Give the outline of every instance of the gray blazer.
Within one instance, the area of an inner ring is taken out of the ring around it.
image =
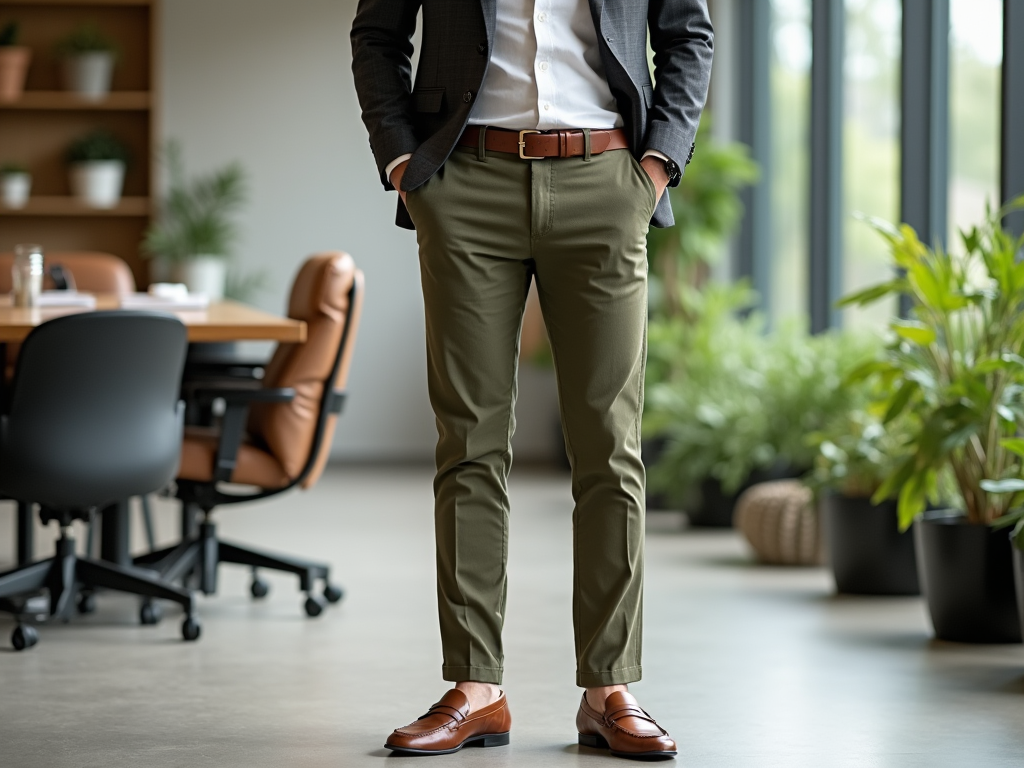
[[[424,184],[446,161],[465,128],[488,66],[494,35],[497,0],[360,0],[351,34],[355,84],[374,155],[386,190],[393,188],[384,174],[386,165],[403,154],[413,154],[401,183],[405,192]],[[609,84],[622,116],[633,154],[639,159],[647,149],[658,150],[684,168],[690,157],[709,84],[713,51],[713,31],[705,0],[589,0]],[[412,40],[420,7],[423,14],[422,44],[415,85],[412,81]],[[652,219],[653,226],[671,226],[674,221],[667,195],[663,197]],[[657,87],[652,86],[647,57],[647,26],[653,48]],[[411,229],[414,224],[400,201],[396,224]]]

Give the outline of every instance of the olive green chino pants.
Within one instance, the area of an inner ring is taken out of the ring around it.
[[[446,680],[501,683],[503,668],[502,628],[506,612],[509,505],[506,480],[510,469],[520,331],[530,282],[535,279],[554,357],[563,430],[572,469],[574,557],[573,618],[579,687],[633,683],[641,678],[641,652],[645,474],[640,455],[640,428],[646,348],[647,286],[646,233],[657,200],[653,182],[627,150],[608,151],[591,157],[524,161],[513,155],[458,148],[435,176],[406,197],[417,230],[425,307],[429,394],[439,432],[434,488],[438,600]]]

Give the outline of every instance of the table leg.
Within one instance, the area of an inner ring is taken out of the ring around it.
[[[18,565],[26,565],[33,561],[34,553],[34,529],[33,504],[25,502],[17,502],[17,514],[16,518],[17,536],[17,559]]]
[[[186,502],[182,502],[181,511],[181,537],[182,541],[190,541],[198,536],[199,530],[199,522],[198,515],[200,510],[198,506]]]

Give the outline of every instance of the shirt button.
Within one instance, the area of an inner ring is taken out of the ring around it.
[[[540,12],[537,17],[537,20],[542,23],[546,21],[548,15],[544,12]]]
[[[540,70],[543,71],[547,71],[548,69],[548,63],[546,62],[541,62],[539,66]]]
[[[551,106],[550,104],[546,103],[545,103],[543,108],[546,111],[550,110]]]
[[[471,91],[466,91],[463,95],[463,100],[465,103],[469,103],[472,101],[473,95]]]

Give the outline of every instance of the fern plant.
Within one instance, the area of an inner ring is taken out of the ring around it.
[[[177,142],[168,142],[163,153],[163,160],[168,172],[170,182],[156,221],[147,232],[143,243],[144,253],[173,262],[189,260],[201,256],[226,257],[230,255],[239,232],[231,216],[238,211],[246,199],[246,182],[244,170],[239,164],[233,163],[213,172],[191,179],[186,174],[180,146]]]

